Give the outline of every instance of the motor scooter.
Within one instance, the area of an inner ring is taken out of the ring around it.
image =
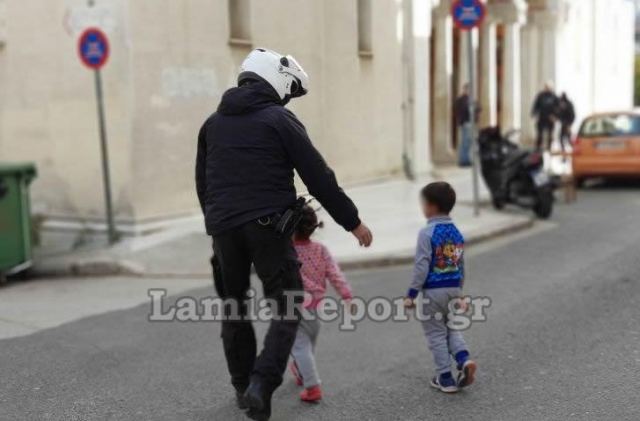
[[[524,208],[532,209],[539,218],[547,219],[551,216],[553,209],[555,183],[544,170],[544,161],[542,153],[536,150],[523,149],[510,139],[517,132],[513,132],[503,135],[498,127],[489,127],[480,131],[478,142],[482,175],[491,193],[493,206],[497,209],[501,209],[507,204],[514,204]]]

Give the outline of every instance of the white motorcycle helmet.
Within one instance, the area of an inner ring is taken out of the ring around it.
[[[258,79],[262,79],[269,83],[275,90],[282,101],[292,98],[304,96],[308,91],[309,81],[307,74],[297,61],[290,55],[284,56],[274,51],[261,48],[252,51],[246,58],[241,66],[238,81],[239,86],[244,81],[248,79],[254,80]]]

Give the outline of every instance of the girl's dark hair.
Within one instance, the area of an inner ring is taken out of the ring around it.
[[[302,217],[296,229],[295,234],[296,238],[304,240],[309,239],[314,232],[318,227],[322,227],[322,222],[318,222],[318,218],[315,211],[311,206],[305,205],[302,211]]]

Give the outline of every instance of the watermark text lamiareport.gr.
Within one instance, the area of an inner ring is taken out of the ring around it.
[[[286,320],[295,320],[300,317],[308,320],[315,319],[325,322],[334,322],[338,319],[340,331],[354,331],[360,322],[367,320],[375,322],[406,322],[414,318],[422,321],[432,319],[445,320],[451,330],[466,330],[474,323],[487,321],[487,313],[492,303],[490,297],[482,296],[473,297],[467,296],[450,300],[447,313],[427,311],[428,298],[417,298],[415,310],[405,308],[404,297],[376,297],[370,298],[354,297],[348,302],[331,297],[325,297],[311,309],[305,307],[311,298],[307,293],[287,291],[282,301],[265,298],[256,298],[256,291],[251,289],[243,301],[210,296],[202,297],[183,296],[178,298],[171,304],[166,301],[167,291],[163,289],[151,289],[147,291],[150,298],[150,312],[147,320],[154,322],[194,322],[251,321],[269,321],[275,318]],[[282,312],[274,311],[279,305],[285,306]]]

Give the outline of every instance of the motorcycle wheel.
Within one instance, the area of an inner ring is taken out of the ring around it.
[[[549,219],[552,213],[553,209],[553,201],[554,203],[553,190],[546,188],[539,191],[537,200],[535,205],[533,209],[535,214],[542,219]]]

